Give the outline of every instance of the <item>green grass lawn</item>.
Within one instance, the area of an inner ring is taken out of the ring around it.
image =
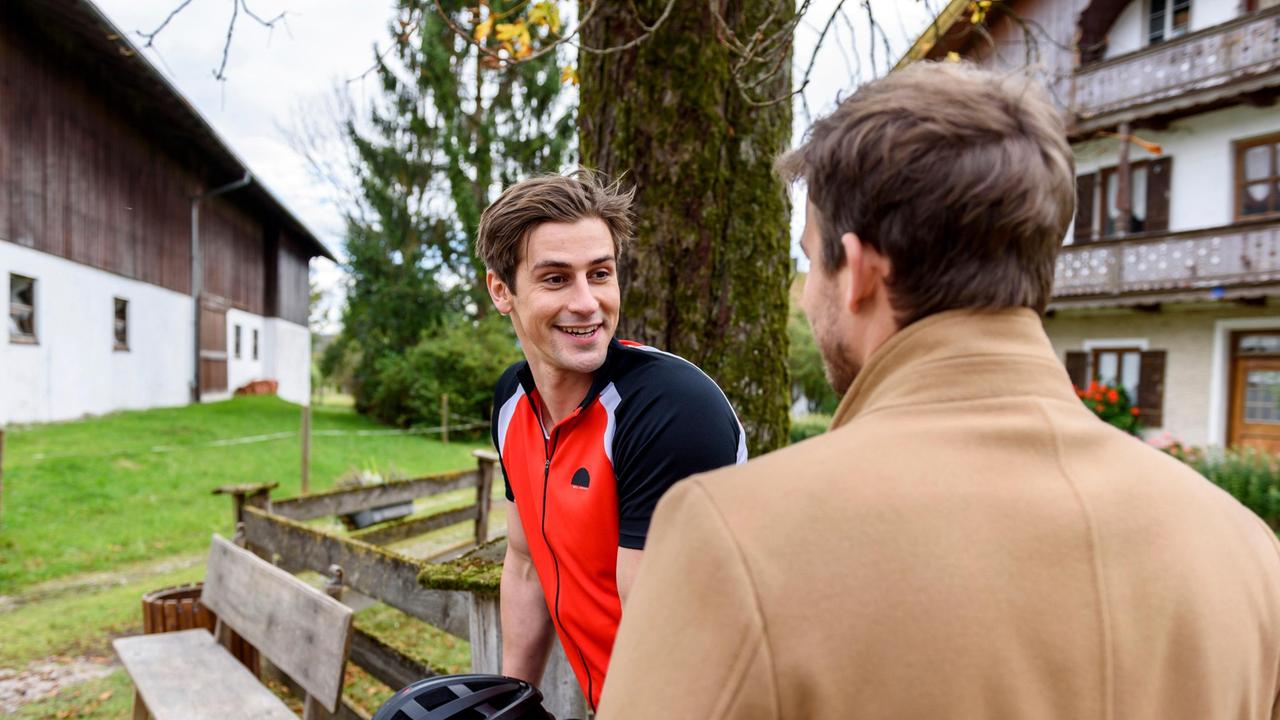
[[[210,493],[221,484],[280,482],[275,498],[297,495],[300,483],[300,447],[297,435],[255,443],[209,446],[215,441],[296,431],[300,424],[300,408],[273,397],[245,397],[206,405],[121,413],[75,422],[8,429],[5,446],[3,508],[0,517],[0,595],[11,594],[28,585],[84,572],[109,570],[136,562],[205,551],[211,532],[233,533],[231,500]],[[324,490],[344,475],[360,469],[414,476],[473,466],[471,451],[481,444],[456,442],[445,445],[418,435],[319,435],[312,437],[311,490]],[[352,431],[384,429],[346,407],[320,406],[312,412],[315,431]]]

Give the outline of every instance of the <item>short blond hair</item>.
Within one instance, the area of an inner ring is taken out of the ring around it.
[[[547,222],[563,222],[570,223],[589,218],[597,218],[605,222],[611,232],[615,253],[619,256],[631,241],[633,229],[632,205],[634,189],[624,190],[619,182],[610,182],[602,173],[581,169],[566,175],[554,174],[532,177],[509,187],[482,213],[475,245],[477,255],[514,293],[516,269],[521,261],[528,236],[538,225]]]
[[[846,261],[841,236],[850,232],[890,260],[889,294],[900,328],[933,313],[960,308],[1028,307],[1043,312],[1051,295],[1055,258],[1074,211],[1074,159],[1066,137],[1062,115],[1038,83],[1023,74],[999,74],[964,63],[918,62],[864,86],[840,104],[831,115],[815,123],[802,146],[779,159],[778,169],[791,180],[804,179],[823,242],[815,262],[822,271],[831,272]]]

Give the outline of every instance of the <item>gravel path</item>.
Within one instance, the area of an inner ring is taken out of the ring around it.
[[[0,668],[0,715],[12,714],[22,705],[56,694],[64,687],[111,674],[117,666],[104,657],[56,657],[34,662],[20,670]]]

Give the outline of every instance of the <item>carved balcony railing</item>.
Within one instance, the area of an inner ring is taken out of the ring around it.
[[[1179,293],[1189,291],[1221,291],[1280,281],[1280,225],[1279,221],[1255,222],[1177,233],[1146,234],[1125,239],[1064,246],[1056,260],[1053,302],[1137,295]]]
[[[1280,84],[1280,7],[1274,7],[1132,53],[1082,67],[1075,72],[1072,109],[1077,119],[1077,130],[1086,131],[1171,110],[1203,104],[1234,94],[1241,94]]]

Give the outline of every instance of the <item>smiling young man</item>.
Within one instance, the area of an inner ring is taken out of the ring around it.
[[[674,483],[692,474],[746,460],[745,436],[726,398],[713,381],[692,364],[674,355],[614,338],[619,316],[618,256],[631,235],[630,195],[591,172],[579,173],[537,177],[509,187],[483,214],[476,243],[495,308],[511,320],[526,359],[506,370],[496,387],[492,433],[505,478],[508,502],[508,546],[500,589],[504,674],[539,683],[555,631],[593,709],[598,701],[615,635],[658,500]]]

